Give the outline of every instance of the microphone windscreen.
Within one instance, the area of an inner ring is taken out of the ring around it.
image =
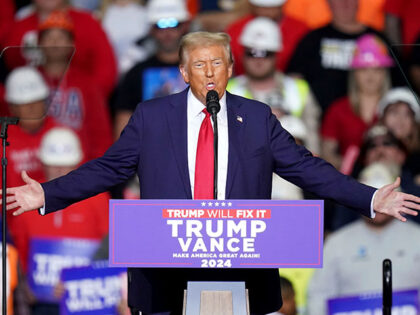
[[[211,102],[219,102],[219,97],[217,91],[213,90],[212,90],[208,91],[208,92],[206,96],[206,104],[209,104]]]
[[[206,107],[208,112],[213,115],[213,114],[217,114],[220,110],[219,97],[217,91],[213,90],[209,90],[206,96]]]

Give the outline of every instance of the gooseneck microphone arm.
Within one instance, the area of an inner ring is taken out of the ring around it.
[[[213,197],[216,201],[218,192],[217,186],[218,180],[218,131],[217,118],[217,114],[220,110],[219,98],[218,93],[214,90],[210,90],[206,96],[206,107],[211,116],[213,121],[214,143],[214,193]]]

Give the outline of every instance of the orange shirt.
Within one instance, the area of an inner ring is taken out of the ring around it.
[[[18,282],[18,273],[17,269],[18,261],[18,255],[17,251],[15,247],[7,243],[7,258],[6,267],[8,271],[6,280],[7,282],[7,315],[14,315],[13,302],[13,294]],[[1,256],[2,250],[0,246],[0,254]],[[1,269],[0,272],[1,275]],[[0,304],[1,306],[1,301]]]
[[[288,0],[285,5],[284,9],[284,13],[298,20],[305,22],[310,28],[314,29],[325,25],[331,21],[331,12],[327,0]],[[378,30],[382,30],[384,27],[384,6],[385,0],[359,0],[359,9],[357,17],[360,22],[364,24],[372,27]]]

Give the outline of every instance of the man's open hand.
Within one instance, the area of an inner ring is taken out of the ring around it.
[[[19,187],[8,188],[6,201],[7,205],[6,209],[11,210],[17,208],[17,210],[13,212],[13,215],[19,215],[27,211],[41,208],[45,203],[44,191],[40,183],[31,178],[27,175],[26,171],[22,171],[21,175],[23,180],[27,184]],[[0,195],[2,192],[0,189]],[[0,204],[2,202],[0,199]]]
[[[396,190],[400,185],[400,178],[398,177],[394,183],[384,186],[377,191],[374,200],[373,208],[376,212],[386,214],[394,217],[402,221],[407,221],[403,214],[413,215],[417,215],[420,208],[420,198],[413,195],[408,194],[396,191]]]

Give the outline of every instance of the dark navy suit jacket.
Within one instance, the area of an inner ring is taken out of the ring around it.
[[[138,106],[118,141],[111,146],[104,156],[85,164],[78,169],[61,178],[42,184],[45,192],[46,208],[47,213],[64,208],[73,203],[94,195],[128,179],[136,173],[140,179],[141,199],[192,199],[188,168],[187,141],[187,90],[177,94],[144,102]],[[374,189],[361,184],[335,170],[331,165],[320,159],[312,156],[304,147],[296,145],[293,138],[281,126],[275,116],[271,114],[270,108],[264,104],[227,93],[228,132],[229,136],[228,168],[226,190],[226,199],[270,199],[273,172],[322,198],[331,198],[370,217],[370,204]],[[245,281],[250,294],[250,305],[252,313],[267,313],[280,309],[281,303],[278,272],[274,269],[245,270],[149,269],[129,269],[129,306],[141,309],[145,312],[156,312],[174,310],[180,314],[186,281],[193,280],[240,280]]]

